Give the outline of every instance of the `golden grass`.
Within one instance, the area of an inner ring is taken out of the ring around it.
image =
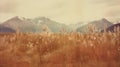
[[[0,67],[120,67],[120,32],[114,33],[110,33],[105,32],[107,33],[93,33],[89,34],[71,33],[67,34],[67,33],[54,34],[53,32],[52,34],[46,33],[47,34],[41,33],[42,34],[34,33],[12,33],[0,34]]]

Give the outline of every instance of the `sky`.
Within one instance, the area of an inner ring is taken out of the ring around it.
[[[99,20],[100,19],[105,18],[111,21],[115,21],[115,20],[120,18],[120,0],[0,0],[0,22],[3,22],[8,19],[12,17],[17,16],[29,18],[42,17],[47,17],[58,22],[64,23],[67,24],[71,24],[81,22],[87,22],[95,20]]]

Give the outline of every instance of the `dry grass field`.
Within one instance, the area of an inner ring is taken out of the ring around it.
[[[57,34],[51,33],[11,33],[1,33],[0,36],[0,67],[120,67],[120,32],[114,33],[109,32],[107,33],[97,33],[83,34],[75,32],[76,33],[55,33]]]

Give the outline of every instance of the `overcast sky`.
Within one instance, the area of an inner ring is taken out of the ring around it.
[[[10,18],[15,16],[19,16],[29,18],[34,18],[39,16],[40,17],[44,16],[52,19],[53,20],[57,21],[58,22],[69,24],[71,23],[75,23],[83,21],[88,22],[93,20],[97,20],[102,18],[106,18],[111,21],[116,20],[114,19],[120,18],[120,0],[0,0],[0,22],[2,22]]]

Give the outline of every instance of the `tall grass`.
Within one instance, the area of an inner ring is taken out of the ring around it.
[[[120,67],[120,32],[113,33],[109,32],[101,33],[95,33],[83,34],[75,32],[71,32],[73,33],[66,33],[62,34],[60,33],[56,34],[52,33],[45,33],[47,34],[41,33],[7,33],[5,34],[1,33],[0,36],[0,67]],[[91,32],[93,32],[92,29]]]

